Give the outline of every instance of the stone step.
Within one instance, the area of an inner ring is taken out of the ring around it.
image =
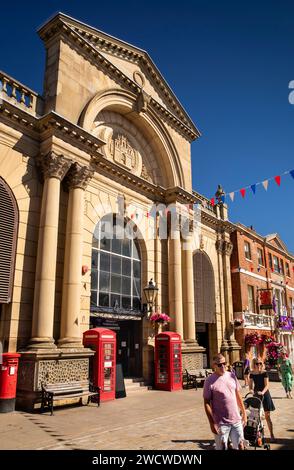
[[[126,378],[125,380],[124,378],[126,392],[127,394],[132,393],[134,393],[148,390],[148,387],[144,385],[144,379],[142,378]]]

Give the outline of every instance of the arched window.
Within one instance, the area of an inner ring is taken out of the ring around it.
[[[215,288],[213,267],[209,258],[205,253],[198,249],[193,256],[194,291],[195,301],[195,322],[211,323],[215,323]]]
[[[139,311],[141,308],[141,263],[139,247],[136,240],[134,240],[130,229],[127,230],[123,218],[111,214],[103,217],[96,227],[94,232],[92,246],[91,289],[91,311],[97,311],[98,307],[107,308],[116,308],[124,310],[135,310]]]
[[[7,303],[11,302],[14,274],[16,249],[18,226],[18,210],[16,201],[11,190],[4,180],[0,176],[0,303]]]

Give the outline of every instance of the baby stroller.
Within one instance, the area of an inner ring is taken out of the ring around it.
[[[255,451],[257,447],[262,447],[267,450],[270,450],[270,445],[265,443],[264,428],[262,421],[263,406],[262,405],[263,400],[263,396],[259,395],[252,395],[252,393],[247,393],[244,399],[244,405],[247,412],[247,423],[244,429],[244,439],[248,441],[251,446],[254,446]]]

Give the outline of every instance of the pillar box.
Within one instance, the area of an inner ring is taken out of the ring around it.
[[[116,369],[116,333],[111,330],[103,328],[93,328],[83,333],[83,345],[97,352],[90,363],[90,378],[95,386],[100,387],[100,401],[106,401],[115,399]]]
[[[163,332],[155,336],[155,388],[161,390],[174,391],[182,389],[182,366],[181,343],[181,337],[178,333],[170,332]]]
[[[18,367],[20,354],[16,353],[3,353],[2,358],[2,364],[0,364],[0,412],[3,413],[7,412],[11,412],[15,410],[15,403],[16,395],[17,379]]]

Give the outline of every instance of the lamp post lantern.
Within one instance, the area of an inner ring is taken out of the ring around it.
[[[143,289],[146,299],[148,307],[147,314],[149,314],[152,312],[156,297],[158,293],[159,289],[156,285],[152,278],[151,278],[147,286]]]

